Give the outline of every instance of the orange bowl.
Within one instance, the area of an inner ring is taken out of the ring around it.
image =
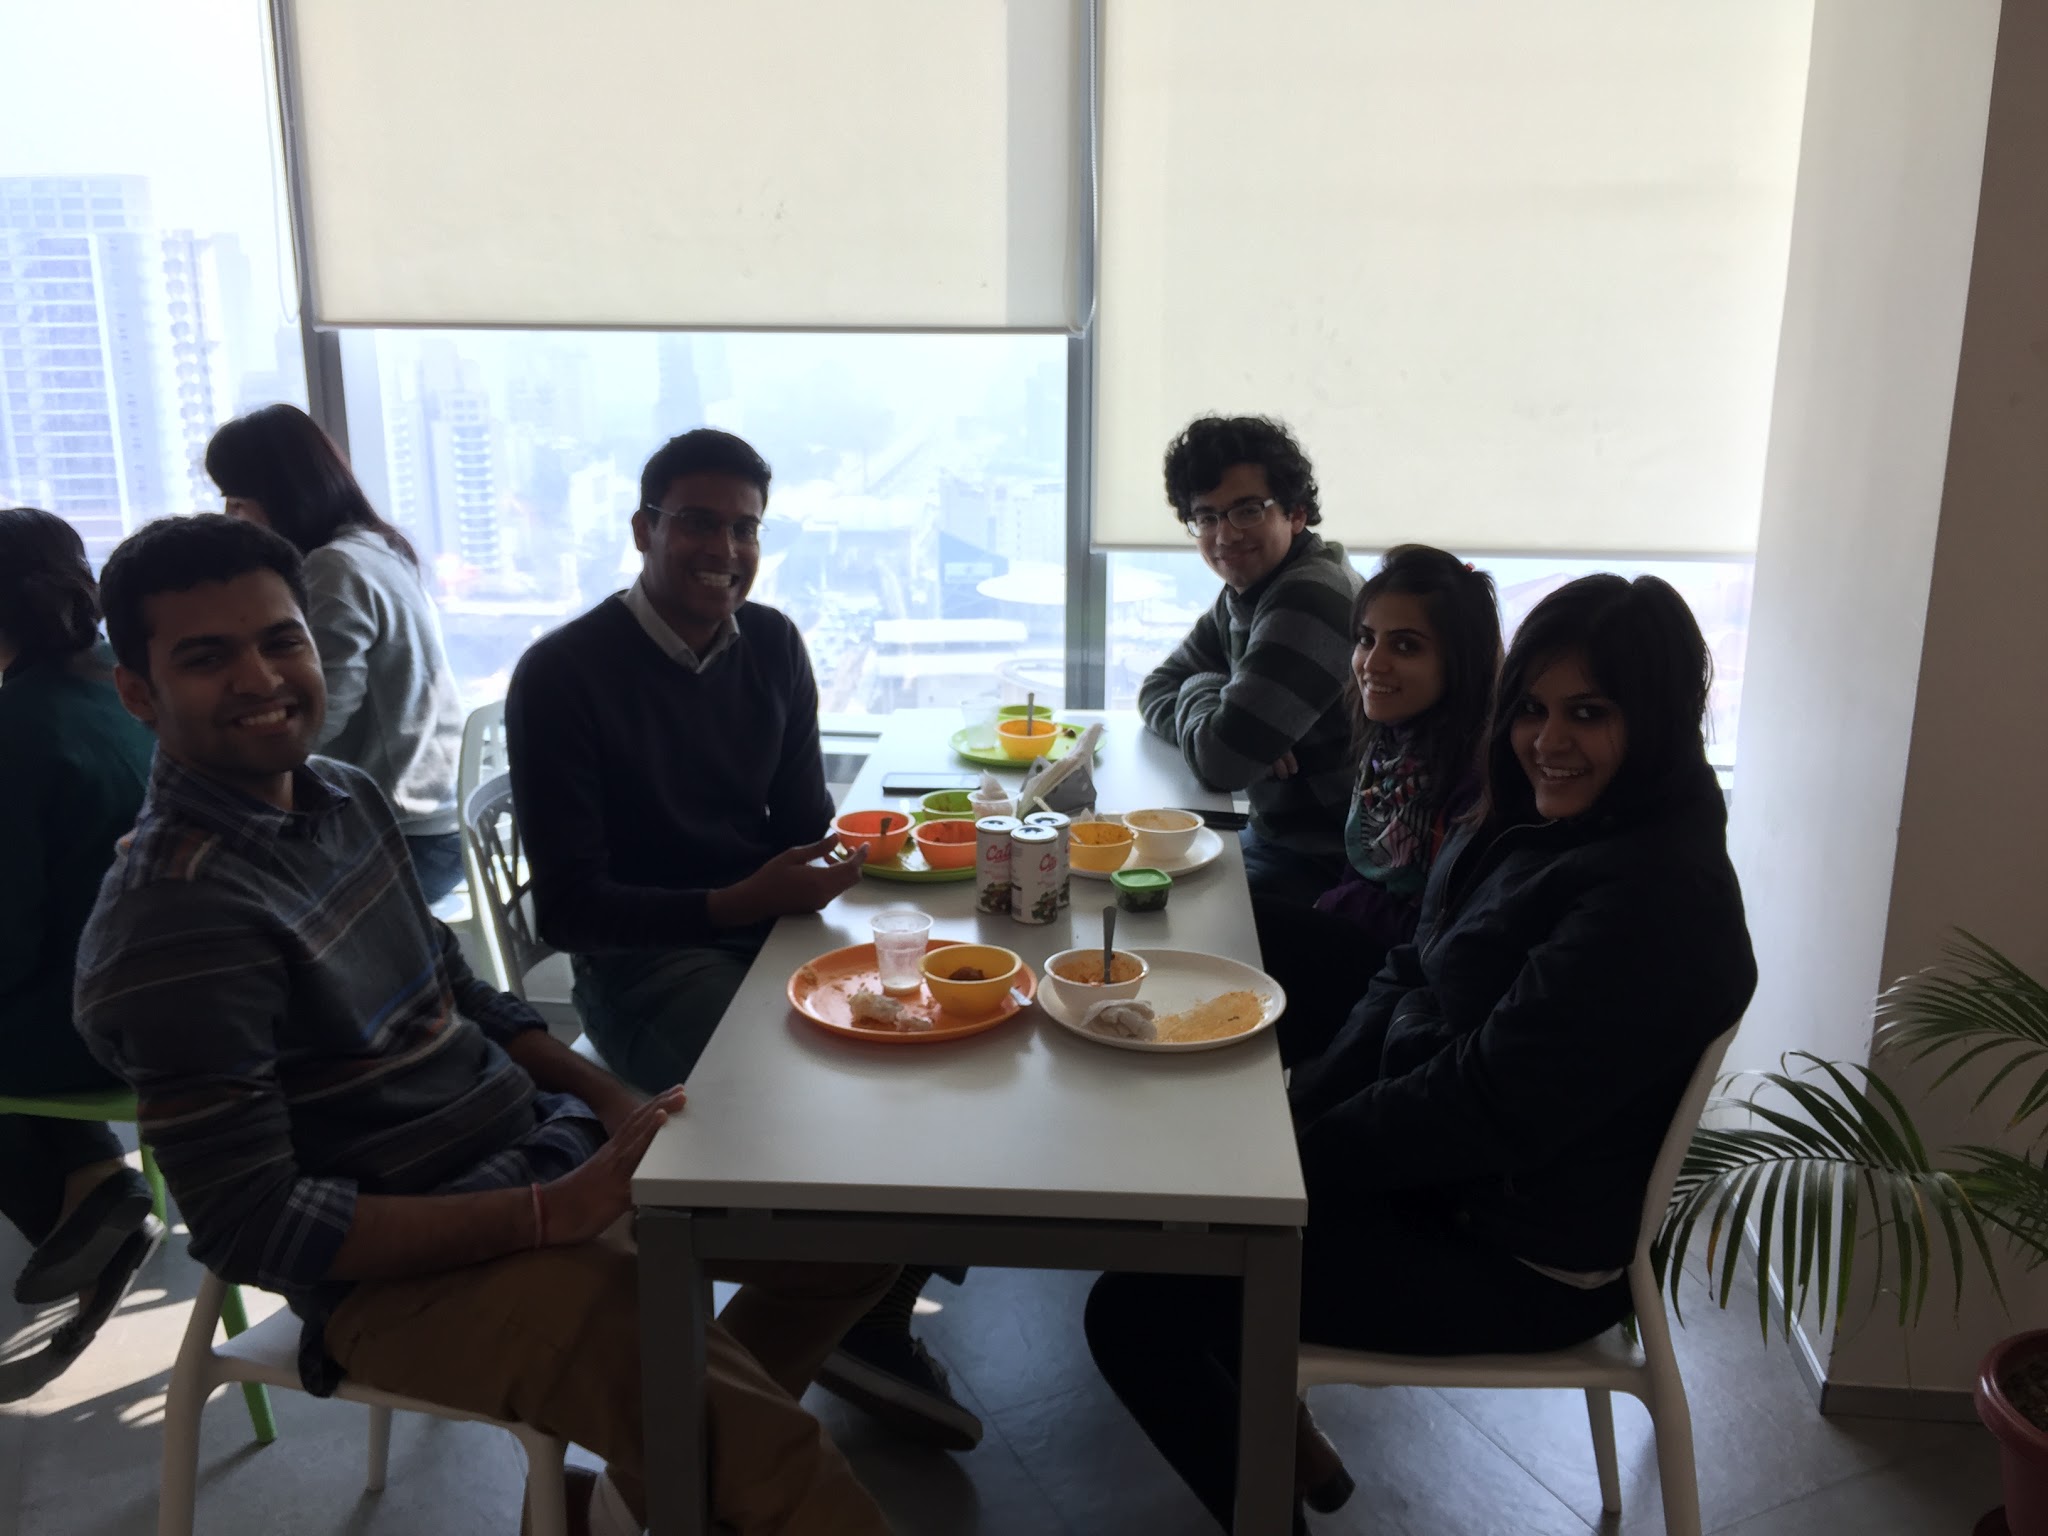
[[[1030,759],[1044,756],[1058,740],[1059,728],[1052,720],[1044,718],[1029,719],[1001,719],[997,726],[998,742],[1004,754],[1013,759]]]
[[[911,819],[907,814],[895,811],[864,810],[844,813],[833,821],[832,830],[842,844],[849,848],[867,848],[869,859],[879,861],[895,858],[901,850],[911,831]],[[883,817],[889,818],[890,829],[884,834],[881,828]]]
[[[971,866],[975,862],[977,838],[974,823],[966,820],[934,820],[920,825],[911,835],[926,864],[933,869],[959,869]]]

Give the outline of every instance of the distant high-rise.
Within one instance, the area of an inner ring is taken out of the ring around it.
[[[154,227],[147,180],[131,176],[0,177],[0,494],[54,511],[77,526],[96,566],[127,531],[150,517],[220,504],[202,463],[205,443],[229,405],[220,298],[208,241],[188,231],[160,232]]]

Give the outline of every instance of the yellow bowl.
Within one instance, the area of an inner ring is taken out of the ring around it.
[[[1110,873],[1122,868],[1129,859],[1135,840],[1131,830],[1118,821],[1076,822],[1071,831],[1070,860],[1074,868],[1100,873]]]
[[[935,1001],[947,1012],[966,1017],[985,1015],[998,1007],[1014,985],[1022,963],[1017,953],[994,945],[957,944],[929,950],[923,964],[924,981]],[[986,979],[962,981],[952,980],[949,973],[962,968],[982,969]]]
[[[1049,719],[1040,718],[1035,720],[1015,719],[999,720],[997,727],[998,740],[1004,754],[1013,759],[1025,760],[1044,756],[1058,740],[1059,728]]]

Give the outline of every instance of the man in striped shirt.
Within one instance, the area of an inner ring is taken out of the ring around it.
[[[1339,547],[1311,531],[1321,518],[1311,463],[1284,425],[1263,417],[1207,417],[1196,420],[1169,446],[1165,462],[1166,496],[1205,561],[1225,584],[1213,607],[1141,685],[1138,701],[1148,729],[1179,748],[1193,773],[1211,789],[1247,792],[1251,816],[1243,842],[1246,873],[1255,894],[1309,904],[1340,878],[1344,829],[1352,785],[1350,678],[1353,604],[1363,582]]]
[[[153,522],[115,550],[101,583],[122,702],[157,733],[158,753],[137,827],[108,875],[80,945],[76,1019],[93,1052],[137,1090],[141,1125],[190,1228],[192,1255],[228,1279],[282,1291],[304,1322],[300,1368],[309,1391],[331,1391],[344,1374],[395,1393],[537,1427],[600,1452],[610,1475],[579,1491],[577,1529],[631,1532],[644,1524],[636,1259],[622,1228],[635,1164],[664,1120],[684,1106],[679,1087],[647,1100],[555,1041],[528,1005],[477,980],[421,898],[393,812],[360,770],[308,755],[326,705],[296,550],[268,530],[215,515]],[[870,1266],[783,1267],[740,1293],[707,1343],[713,1511],[739,1532],[885,1532],[885,1523],[836,1450],[795,1400],[842,1331],[888,1286],[894,1271]]]

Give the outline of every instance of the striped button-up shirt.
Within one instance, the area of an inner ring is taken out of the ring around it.
[[[310,1390],[331,1390],[339,1375],[320,1347],[325,1320],[348,1286],[328,1279],[360,1194],[463,1193],[554,1178],[580,1164],[604,1139],[598,1120],[574,1097],[541,1094],[501,1047],[522,1031],[545,1027],[530,1006],[479,981],[421,898],[396,820],[371,780],[354,767],[315,757],[293,775],[293,810],[281,811],[158,755],[137,827],[107,877],[80,944],[75,1017],[89,1047],[138,1093],[141,1135],[151,1146],[191,1232],[191,1254],[227,1279],[281,1291],[306,1323],[300,1364]]]

